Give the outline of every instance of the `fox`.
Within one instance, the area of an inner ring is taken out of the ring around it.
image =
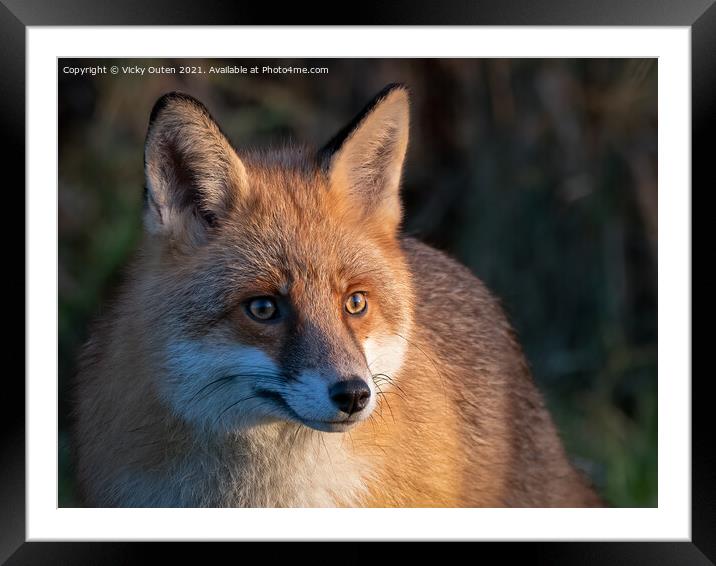
[[[292,143],[269,149],[236,149],[204,104],[181,91],[162,95],[151,110],[144,148],[143,237],[116,298],[96,322],[80,356],[73,397],[73,443],[77,483],[83,504],[93,507],[596,507],[604,505],[588,479],[571,463],[501,303],[469,269],[445,253],[402,233],[403,209],[400,194],[409,139],[410,91],[404,83],[387,85],[321,149]]]

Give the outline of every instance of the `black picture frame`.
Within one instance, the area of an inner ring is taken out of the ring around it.
[[[24,237],[25,205],[17,194],[25,182],[25,34],[27,26],[101,25],[284,25],[288,24],[365,25],[464,25],[679,26],[691,27],[692,83],[692,185],[714,181],[709,169],[713,157],[706,139],[716,121],[716,7],[713,0],[542,0],[538,3],[497,0],[482,1],[458,0],[439,2],[404,0],[389,3],[361,2],[359,11],[342,13],[334,4],[283,4],[280,10],[213,0],[194,2],[183,0],[63,0],[0,0],[0,131],[4,136],[3,176],[6,222],[1,223],[9,242],[15,242],[20,229]],[[465,556],[497,556],[506,563],[521,559],[542,564],[716,564],[716,460],[712,448],[708,373],[694,374],[692,382],[692,505],[690,542],[574,542],[484,543]],[[70,542],[25,542],[25,385],[12,370],[3,378],[3,405],[0,415],[1,452],[0,479],[0,561],[9,564],[85,564],[131,563],[158,555],[167,563],[175,553],[188,558],[187,544],[120,542],[94,543]],[[273,560],[295,560],[295,545],[282,545],[271,551]],[[212,554],[227,550],[225,545],[201,545],[202,562],[210,562]],[[23,251],[23,275],[5,280],[21,287],[27,301]],[[368,547],[352,554],[356,561],[363,552],[373,557],[377,551]],[[24,331],[12,327],[11,334],[24,341]],[[20,247],[8,245],[20,256]],[[7,219],[20,219],[20,227]],[[16,258],[6,258],[7,266]],[[22,201],[23,214],[17,213]]]

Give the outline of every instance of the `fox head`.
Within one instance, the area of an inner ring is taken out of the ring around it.
[[[231,431],[273,421],[290,421],[323,431],[344,431],[367,419],[402,367],[411,326],[412,292],[410,276],[398,239],[401,210],[399,187],[408,140],[409,102],[406,87],[391,84],[375,97],[359,115],[318,152],[300,148],[237,152],[202,103],[186,95],[172,92],[159,99],[152,111],[145,146],[145,241],[138,276],[140,282],[137,302],[156,391],[179,418],[214,431]]]

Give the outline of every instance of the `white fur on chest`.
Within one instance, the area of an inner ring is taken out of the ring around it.
[[[250,434],[237,434],[221,446],[202,447],[198,442],[194,451],[156,471],[124,470],[112,490],[119,497],[120,506],[159,507],[319,507],[360,506],[365,498],[371,473],[370,463],[350,452],[351,440],[344,433],[323,433],[295,425],[277,424],[258,427]]]
[[[228,498],[225,502],[226,506],[259,507],[316,507],[359,506],[367,493],[366,483],[371,473],[369,463],[357,457],[350,450],[350,441],[346,434],[338,433],[323,433],[301,426],[276,425],[267,427],[250,439],[251,448],[249,457],[236,462],[223,487]]]

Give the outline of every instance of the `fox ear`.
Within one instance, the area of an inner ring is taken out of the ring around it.
[[[408,142],[409,118],[409,96],[407,88],[400,84],[391,84],[386,87],[344,128],[318,153],[324,168],[329,174],[330,190],[338,192],[351,211],[361,210],[364,216],[377,220],[390,230],[396,230],[402,215],[399,193],[400,180]]]
[[[169,93],[159,99],[152,110],[145,145],[145,228],[149,233],[164,235],[175,241],[196,244],[203,242],[209,229],[220,221],[239,194],[246,190],[246,175],[244,166],[231,145],[205,107],[196,99],[181,93]]]

